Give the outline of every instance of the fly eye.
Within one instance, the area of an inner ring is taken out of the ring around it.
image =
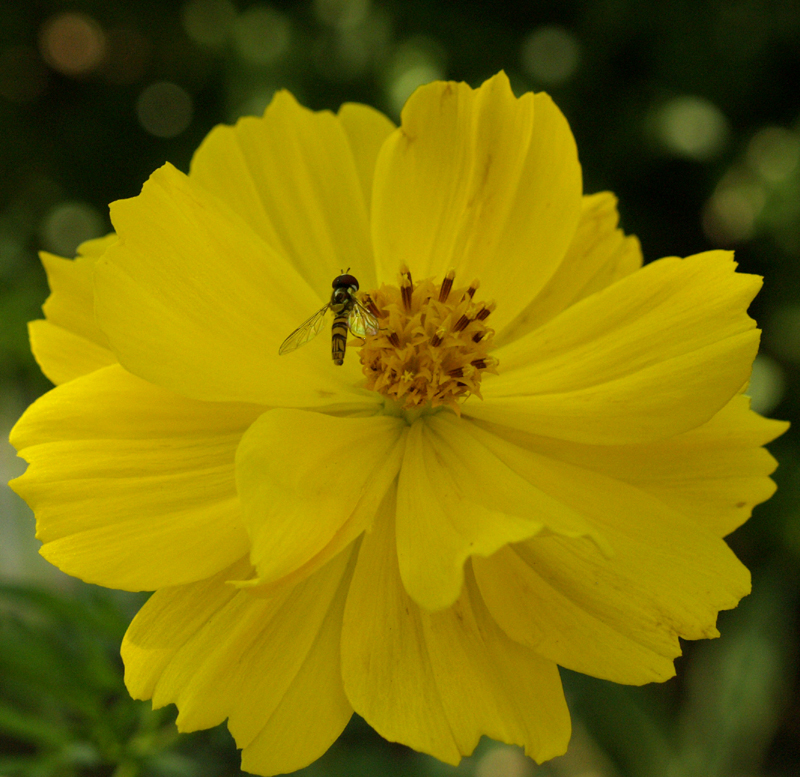
[[[357,291],[359,287],[359,284],[357,280],[354,276],[345,273],[335,278],[332,284],[334,289],[352,287]]]

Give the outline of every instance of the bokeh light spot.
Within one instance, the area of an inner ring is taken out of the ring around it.
[[[789,177],[797,168],[800,161],[800,138],[796,133],[781,127],[765,127],[755,134],[747,147],[747,160],[752,169],[763,179],[770,183],[778,183]]]
[[[69,76],[82,76],[97,69],[106,56],[106,39],[100,25],[91,17],[83,13],[68,11],[50,17],[41,28],[39,39],[40,50],[45,61],[55,70]]]
[[[230,0],[190,0],[182,7],[182,24],[187,35],[196,43],[209,48],[221,48],[227,41],[232,27],[236,19],[237,13],[236,8]]]
[[[442,79],[444,76],[438,67],[432,63],[420,63],[409,67],[401,72],[393,79],[389,89],[389,96],[394,114],[399,114],[408,98],[418,87],[433,81]]]
[[[84,241],[101,236],[105,232],[103,220],[97,210],[87,203],[74,201],[60,202],[48,212],[41,224],[41,233],[42,243],[45,249],[59,255],[69,257],[74,256],[79,245]]]
[[[714,158],[722,151],[728,139],[729,131],[727,119],[721,111],[711,102],[701,97],[685,95],[668,100],[659,110],[656,121],[658,136],[665,148],[676,156],[702,161]]]
[[[233,39],[236,50],[240,58],[253,65],[271,65],[288,51],[291,41],[291,29],[289,19],[282,13],[266,5],[254,5],[243,12],[236,21],[233,28]]]
[[[314,0],[313,6],[315,15],[319,21],[325,24],[343,29],[357,26],[365,20],[370,8],[370,0]]]
[[[504,745],[496,745],[482,756],[476,765],[475,772],[475,777],[531,777],[533,771],[530,760],[525,757],[524,753],[516,747]]]
[[[570,79],[577,69],[580,59],[580,44],[574,35],[565,28],[555,25],[546,25],[533,30],[523,41],[520,53],[520,63],[524,72],[539,83],[549,86],[556,86],[564,83]]]
[[[191,97],[185,89],[171,82],[157,82],[149,86],[142,91],[137,100],[136,107],[137,116],[141,125],[148,133],[161,138],[172,138],[183,132],[191,123],[193,112],[193,102]]]
[[[769,415],[780,403],[785,392],[786,382],[783,369],[776,360],[764,354],[758,354],[753,365],[751,379],[747,393],[752,399],[751,407],[754,411],[762,415]]]
[[[706,204],[703,213],[703,230],[712,243],[719,246],[727,246],[751,239],[754,233],[756,220],[763,208],[766,200],[766,194],[763,187],[751,177],[745,176],[736,171],[732,171],[721,180],[712,196]]]
[[[262,84],[259,88],[246,96],[228,112],[228,121],[234,124],[240,117],[247,116],[262,116],[278,88],[276,84]],[[297,95],[299,90],[291,89],[292,94]]]
[[[388,70],[387,95],[393,114],[399,116],[404,104],[416,88],[433,81],[444,79],[445,75],[440,48],[436,42],[426,38],[412,38],[397,47]]]

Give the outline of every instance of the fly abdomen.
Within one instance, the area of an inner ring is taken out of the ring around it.
[[[349,310],[341,314],[337,314],[333,322],[332,329],[332,357],[335,364],[342,365],[345,357],[345,351],[349,329],[348,328],[348,322]]]

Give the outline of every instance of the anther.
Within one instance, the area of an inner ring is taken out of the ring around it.
[[[496,303],[492,300],[482,306],[481,310],[476,315],[476,320],[484,320],[493,312],[496,307]]]
[[[473,298],[475,293],[481,284],[479,282],[476,278],[470,285],[466,292],[467,295],[471,298]]]
[[[464,400],[472,394],[480,396],[479,388],[484,372],[495,372],[496,361],[490,355],[494,333],[483,321],[495,310],[494,303],[484,303],[473,298],[479,286],[477,280],[469,286],[454,287],[455,270],[450,270],[440,283],[431,278],[415,282],[405,264],[400,270],[398,287],[385,286],[362,297],[364,307],[373,315],[381,317],[381,331],[366,337],[360,354],[368,388],[386,395],[405,409],[448,406],[458,415]]]
[[[436,331],[430,341],[430,345],[433,347],[438,347],[441,343],[445,334],[446,334],[446,330],[442,327],[439,327]]]
[[[468,326],[472,319],[471,319],[464,313],[458,320],[453,328],[453,332],[458,332],[464,330]]]
[[[441,284],[439,294],[438,300],[443,303],[446,302],[453,284],[455,274],[454,270],[451,269],[447,274]]]
[[[364,302],[365,306],[370,313],[377,318],[381,318],[385,317],[385,314],[379,310],[377,306],[370,296],[367,293],[364,297]]]
[[[410,272],[407,266],[403,265],[400,271],[400,286],[403,304],[405,309],[409,312],[411,309],[412,298],[413,290],[413,283]]]
[[[476,369],[470,362],[464,366],[452,369],[447,372],[450,377],[457,378],[467,377],[468,378],[475,373]]]

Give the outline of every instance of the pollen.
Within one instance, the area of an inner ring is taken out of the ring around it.
[[[472,393],[480,398],[480,383],[485,372],[497,374],[497,360],[489,355],[493,345],[494,331],[487,326],[487,320],[495,307],[494,302],[481,302],[474,299],[479,286],[477,280],[462,288],[454,288],[455,272],[451,270],[439,284],[429,278],[416,283],[405,265],[400,271],[398,286],[384,285],[364,296],[364,306],[380,321],[379,333],[366,336],[360,357],[368,388],[385,395],[406,410],[447,405],[460,415],[460,406]]]

